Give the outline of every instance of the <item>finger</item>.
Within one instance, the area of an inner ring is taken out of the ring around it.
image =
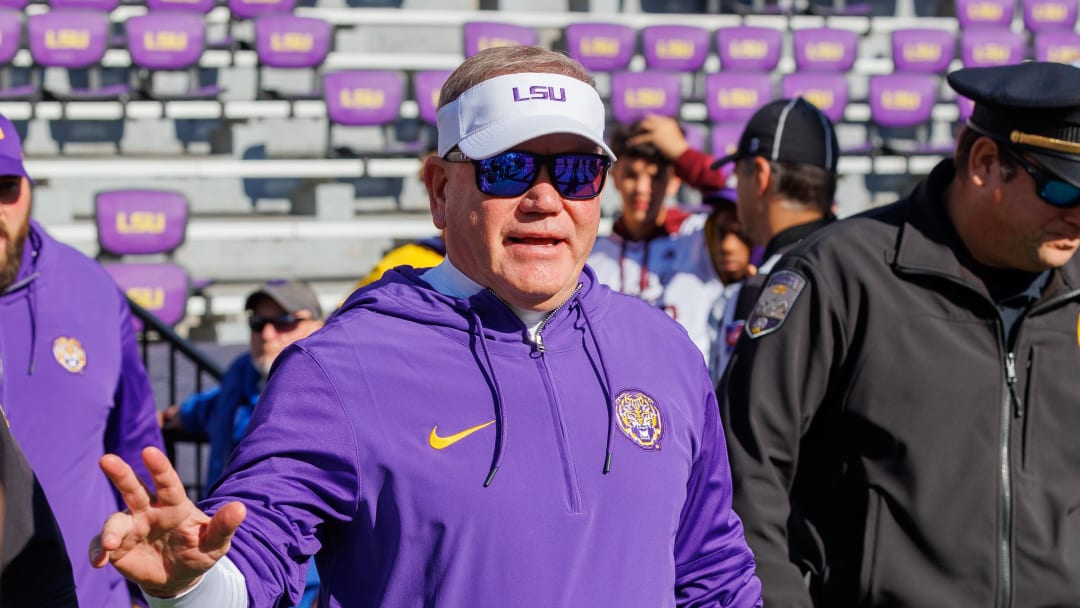
[[[100,534],[95,539],[101,547],[103,551],[108,552],[117,549],[122,545],[124,538],[131,534],[134,530],[134,523],[130,514],[121,512],[117,512],[109,516],[103,526]]]
[[[236,531],[246,517],[246,508],[243,503],[235,501],[226,504],[214,514],[206,530],[201,547],[203,551],[208,552],[226,549]]]
[[[190,500],[178,474],[164,453],[153,447],[146,447],[142,453],[142,457],[155,485],[157,504],[167,506],[178,505]]]
[[[99,461],[99,466],[119,492],[124,502],[133,512],[145,509],[150,503],[151,498],[149,493],[130,466],[119,457],[112,454],[106,454]]]
[[[101,534],[92,537],[89,548],[89,560],[93,568],[101,568],[108,563],[108,553],[101,547]]]

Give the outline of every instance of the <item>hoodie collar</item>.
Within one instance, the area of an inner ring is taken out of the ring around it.
[[[15,281],[2,292],[0,296],[14,293],[24,288],[36,279],[39,275],[38,266],[43,240],[40,226],[31,220],[18,271]]]

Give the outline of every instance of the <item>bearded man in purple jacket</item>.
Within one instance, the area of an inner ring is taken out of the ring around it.
[[[109,517],[90,549],[92,564],[113,566],[141,585],[155,606],[274,607],[299,599],[308,557],[315,554],[322,581],[319,607],[511,607],[607,606],[640,607],[760,606],[760,587],[739,519],[731,509],[731,482],[718,409],[703,359],[683,329],[662,311],[600,285],[584,263],[598,232],[600,196],[613,155],[604,143],[605,108],[584,68],[566,56],[536,47],[501,47],[476,53],[453,73],[440,93],[438,156],[426,160],[423,171],[435,227],[445,230],[447,259],[432,270],[399,267],[351,296],[324,328],[280,354],[246,435],[210,497],[197,506],[188,501],[174,470],[156,449],[142,453],[158,490],[153,499],[120,458],[106,455],[101,464],[131,509]]]
[[[101,520],[122,506],[96,462],[108,451],[135,462],[143,446],[163,447],[150,384],[141,362],[127,301],[112,279],[95,261],[50,237],[31,217],[32,184],[23,164],[20,137],[10,121],[0,115],[0,400],[12,434],[21,446],[52,507],[70,556],[81,555],[100,527]],[[117,572],[96,571],[84,560],[72,559],[78,601],[83,607],[132,608],[133,598],[123,577]],[[148,483],[151,479],[140,462],[136,470]]]

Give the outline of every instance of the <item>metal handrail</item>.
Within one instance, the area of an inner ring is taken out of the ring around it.
[[[178,356],[194,368],[196,392],[202,392],[204,376],[219,384],[224,374],[224,369],[216,362],[186,339],[182,337],[152,313],[129,298],[128,302],[133,315],[143,323],[139,338],[141,354],[144,366],[149,370],[150,364],[149,354],[152,334],[156,336],[157,341],[168,345],[168,404],[178,403],[177,370]],[[185,482],[185,488],[197,498],[202,496],[205,485],[202,449],[207,440],[206,436],[175,429],[164,429],[163,433],[166,451],[169,458],[175,465],[177,444],[193,444],[195,464],[195,479]]]

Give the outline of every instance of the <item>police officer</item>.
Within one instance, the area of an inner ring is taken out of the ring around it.
[[[769,606],[854,606],[981,607],[1080,606],[1080,327],[1080,167],[1080,69],[1062,64],[1027,63],[1002,67],[962,69],[947,76],[953,90],[976,101],[974,113],[958,139],[955,157],[942,161],[908,198],[822,229],[800,242],[774,267],[748,319],[719,392],[735,481],[734,502],[755,557]]]

